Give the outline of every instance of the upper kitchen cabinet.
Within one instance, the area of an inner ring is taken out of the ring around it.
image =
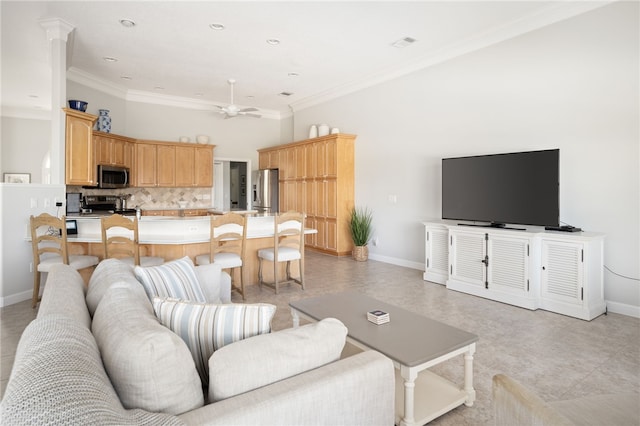
[[[97,116],[85,113],[72,109],[64,108],[66,116],[65,125],[65,183],[68,185],[96,185],[96,176],[95,157],[93,139],[93,124],[97,120]]]
[[[306,215],[306,226],[317,229],[318,234],[310,234],[305,237],[306,247],[334,255],[346,255],[351,253],[352,243],[348,228],[348,218],[354,203],[354,149],[355,135],[341,134],[330,135],[259,150],[259,163],[261,168],[279,168],[280,191],[280,211],[294,210],[303,211]]]
[[[136,144],[135,167],[135,185],[139,187],[211,187],[213,183],[213,145],[203,145],[149,141],[140,141]]]
[[[134,147],[134,140],[126,137],[113,134],[94,131],[93,136],[95,144],[95,151],[96,165],[109,165],[125,167],[130,169],[133,167]]]
[[[175,179],[177,187],[211,187],[213,184],[213,146],[191,145],[182,144],[175,147],[176,175]]]

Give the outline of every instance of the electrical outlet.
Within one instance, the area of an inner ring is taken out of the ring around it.
[[[373,245],[374,246],[378,246],[379,240],[377,236],[375,237],[374,237],[372,241]]]
[[[29,272],[33,272],[33,262],[30,262],[29,265]]]
[[[44,208],[49,208],[51,205],[51,200],[48,198],[44,198],[43,203]]]
[[[209,200],[211,199],[211,195],[209,194],[204,194],[202,197],[203,200]]]
[[[38,206],[37,199],[32,197],[31,199],[30,197],[30,208],[33,209],[37,208]]]
[[[394,195],[389,195],[388,198],[389,203],[394,204],[398,203],[397,202],[397,195],[393,194]]]

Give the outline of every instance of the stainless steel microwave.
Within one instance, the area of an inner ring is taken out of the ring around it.
[[[129,168],[103,165],[98,165],[98,188],[124,188],[129,187],[130,181],[129,179],[130,175]]]

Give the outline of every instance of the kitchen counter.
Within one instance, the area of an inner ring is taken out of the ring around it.
[[[156,256],[163,257],[167,261],[188,256],[194,261],[197,255],[209,253],[210,247],[210,216],[179,217],[175,216],[142,216],[138,223],[139,231],[140,256]],[[274,226],[274,215],[261,215],[257,216],[247,216],[247,238],[243,271],[246,284],[258,283],[258,264],[257,251],[262,248],[273,246]],[[98,256],[101,260],[104,256],[102,241],[100,217],[72,216],[67,216],[67,219],[74,219],[77,223],[78,235],[68,235],[69,254],[88,254]],[[265,279],[271,281],[273,267],[265,267]],[[316,229],[305,228],[304,234],[317,234]]]

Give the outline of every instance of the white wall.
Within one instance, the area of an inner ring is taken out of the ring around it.
[[[43,161],[49,152],[51,137],[51,120],[45,120],[2,116],[0,154],[0,177],[4,173],[31,173],[31,183],[42,183],[42,169]]]
[[[424,264],[423,220],[441,217],[441,157],[560,148],[560,220],[586,230],[606,232],[605,265],[615,272],[636,278],[640,277],[639,136],[638,3],[617,3],[424,70],[295,113],[295,139],[305,139],[310,124],[323,122],[340,128],[342,132],[356,134],[356,205],[369,205],[374,211],[379,246],[370,246],[371,257],[419,268]],[[640,287],[638,282],[605,272],[605,297],[617,311],[640,315]],[[397,204],[389,203],[389,195],[397,195]]]

